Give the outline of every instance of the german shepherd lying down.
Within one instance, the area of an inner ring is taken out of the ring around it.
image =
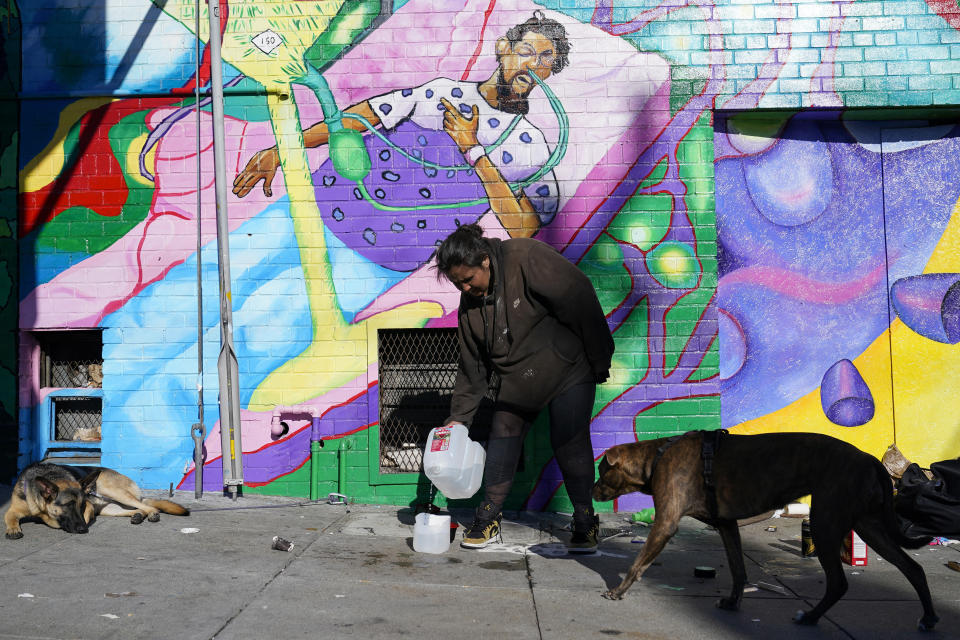
[[[183,516],[190,515],[187,508],[168,500],[141,499],[141,489],[128,477],[105,467],[68,466],[46,463],[33,463],[23,471],[14,485],[10,506],[4,515],[5,537],[12,540],[24,537],[19,522],[27,518],[39,519],[50,527],[61,529],[69,533],[87,534],[89,525],[97,515],[112,516],[130,516],[132,524],[139,524],[145,519],[154,522],[158,521],[160,512]]]

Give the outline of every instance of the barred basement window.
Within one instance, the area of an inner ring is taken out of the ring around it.
[[[77,330],[73,331],[62,331],[36,332],[34,335],[40,346],[40,386],[59,388],[101,388],[103,379],[102,370],[102,332],[98,330]]]
[[[458,353],[456,328],[431,328],[427,329],[382,329],[378,330],[380,453],[380,473],[420,472],[422,465],[422,454],[428,432],[449,416],[450,400],[456,377]]]
[[[102,399],[98,397],[68,396],[62,396],[53,398],[54,430],[54,439],[59,442],[66,441],[72,441],[93,442],[101,440],[102,405]]]

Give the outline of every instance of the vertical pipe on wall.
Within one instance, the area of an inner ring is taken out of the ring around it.
[[[346,453],[350,448],[350,443],[346,438],[342,438],[338,448],[338,493],[344,496],[346,495],[346,471],[347,467],[346,462]]]
[[[309,494],[310,500],[317,500],[319,497],[319,491],[318,487],[319,481],[319,454],[322,444],[320,434],[320,420],[319,416],[314,416],[312,420],[310,451],[310,483]]]
[[[227,210],[227,191],[224,140],[224,117],[220,22],[221,0],[207,0],[210,32],[208,45],[210,53],[214,154],[217,234],[220,291],[220,311],[221,349],[218,362],[220,421],[224,488],[235,499],[243,483],[242,452],[238,380],[238,364],[233,344],[232,303],[229,252],[229,228]]]

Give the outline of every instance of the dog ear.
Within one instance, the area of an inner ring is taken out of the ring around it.
[[[59,487],[53,482],[42,476],[35,477],[35,482],[37,483],[40,495],[47,502],[53,501],[59,495]]]
[[[615,467],[619,465],[620,455],[619,447],[615,446],[606,451],[604,455],[604,459],[609,467]]]
[[[83,478],[80,483],[82,491],[88,494],[93,492],[98,478],[101,473],[102,469],[96,469]]]
[[[620,470],[631,482],[636,483],[642,486],[647,484],[650,480],[649,474],[650,470],[648,467],[649,457],[646,453],[646,447],[643,442],[630,445],[625,445],[622,454],[618,459]]]

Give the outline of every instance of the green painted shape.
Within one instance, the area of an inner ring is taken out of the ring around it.
[[[640,382],[645,376],[649,368],[648,335],[649,308],[647,298],[643,298],[634,308],[624,322],[614,333],[615,351],[612,361],[611,370],[613,374],[605,384],[598,386],[592,416],[596,414],[619,396]]]
[[[584,257],[579,266],[592,282],[597,292],[598,298],[605,313],[609,313],[623,302],[630,293],[632,285],[631,278],[623,266],[623,254],[619,245],[611,237],[601,236]]]
[[[719,395],[678,399],[656,405],[635,417],[635,431],[639,441],[671,436],[691,430],[714,430],[720,426],[720,399]]]
[[[727,121],[728,127],[732,126],[739,134],[766,139],[779,139],[779,134],[789,121],[798,112],[794,111],[769,111],[771,112],[734,114]]]
[[[246,77],[233,87],[228,90],[224,100],[224,112],[225,116],[248,122],[270,122],[270,116],[265,87],[252,78]],[[208,112],[212,110],[212,104],[200,109]],[[184,104],[192,104],[191,101]]]
[[[18,135],[14,132],[10,144],[5,147],[0,155],[0,189],[8,188],[17,189],[18,173],[17,161],[18,157]]]
[[[372,164],[361,133],[351,129],[342,128],[331,133],[329,143],[329,153],[335,170],[346,179],[356,182],[360,182],[369,174]]]
[[[670,227],[672,216],[673,198],[668,194],[636,194],[629,199],[611,223],[607,230],[610,235],[623,242],[637,246],[642,252],[648,252],[665,237]]]
[[[85,253],[91,255],[103,250],[113,244],[148,216],[153,197],[154,187],[144,186],[135,176],[139,176],[139,167],[136,161],[128,158],[127,152],[131,144],[142,135],[150,133],[145,121],[148,111],[144,110],[125,117],[109,130],[109,142],[114,155],[120,166],[123,178],[128,190],[128,196],[119,216],[113,217],[103,216],[88,207],[72,207],[65,210],[38,229],[35,242],[37,248],[48,248],[56,251]],[[72,127],[65,143],[66,154],[74,161],[78,148],[79,127]]]
[[[0,310],[6,310],[7,304],[12,301],[13,283],[12,275],[14,266],[12,261],[0,260]]]
[[[646,255],[645,261],[649,272],[661,285],[669,289],[692,289],[697,285],[700,275],[700,266],[693,248],[686,243],[667,241],[659,244]]]
[[[381,0],[354,0],[346,2],[324,31],[307,51],[305,55],[307,62],[321,72],[323,71],[363,34],[380,14]]]
[[[638,192],[654,187],[664,179],[669,165],[667,159],[662,159],[638,186],[637,190],[624,205],[607,229],[608,234],[619,240],[636,246],[642,251],[647,252],[667,234],[672,217],[673,200],[669,194],[650,193],[646,194]]]
[[[47,248],[57,252],[72,253],[83,253],[90,255],[96,252],[90,248],[102,241],[103,229],[102,224],[98,228],[94,226],[97,220],[103,217],[87,207],[77,206],[65,210],[37,230],[35,244],[37,248]]]
[[[671,61],[670,66],[671,81],[669,101],[671,116],[679,112],[692,97],[702,94],[707,87],[707,79],[703,77],[701,72],[693,68]],[[635,41],[635,46],[641,48]]]
[[[719,373],[719,350],[718,348],[719,342],[715,336],[708,350],[696,371],[688,378],[692,382],[696,382],[717,376]]]

